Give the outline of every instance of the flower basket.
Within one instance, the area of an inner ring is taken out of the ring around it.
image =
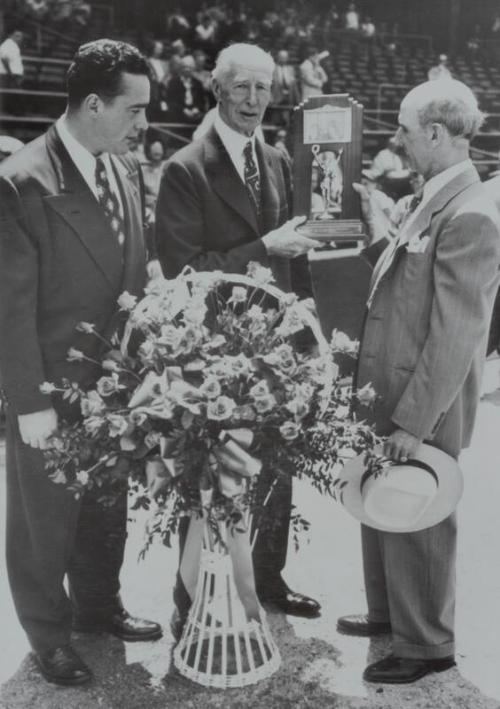
[[[182,675],[204,686],[222,689],[241,687],[255,683],[272,675],[280,665],[280,654],[271,634],[264,610],[259,606],[259,620],[253,618],[249,620],[236,588],[232,561],[226,542],[213,540],[209,526],[205,522],[203,545],[195,598],[190,610],[181,638],[174,651],[174,664]],[[219,533],[227,539],[227,529],[220,526]]]
[[[251,555],[250,516],[257,520],[280,475],[306,477],[320,493],[343,496],[338,471],[344,457],[374,449],[374,437],[370,427],[351,418],[352,392],[340,383],[332,352],[351,350],[353,343],[336,333],[337,345],[326,342],[314,313],[301,301],[271,284],[272,273],[258,264],[250,264],[248,275],[195,272],[188,268],[175,279],[151,281],[141,301],[125,293],[117,302],[129,315],[123,332],[107,340],[89,323],[79,323],[81,349],[70,348],[68,359],[87,362],[96,372],[94,388],[85,390],[70,380],[42,385],[42,390],[80,405],[81,419],[61,424],[52,449],[46,452],[46,469],[54,483],[63,484],[77,497],[89,487],[99,488],[104,504],[113,504],[113,493],[128,477],[135,497],[132,508],[154,508],[148,528],[145,550],[156,535],[168,546],[182,518],[191,518],[179,572],[192,604],[188,621],[174,657],[180,673],[207,686],[243,686],[270,675],[279,666],[279,655],[256,595]],[[305,329],[312,333],[314,346],[305,350],[297,345],[297,334]],[[95,336],[102,344],[102,359],[96,357],[96,347],[84,350],[86,336]],[[293,515],[294,532],[308,526],[298,512]],[[258,534],[268,533],[261,521]]]

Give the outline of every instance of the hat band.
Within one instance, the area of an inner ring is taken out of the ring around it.
[[[398,463],[398,465],[416,467],[421,469],[429,473],[433,478],[435,480],[436,486],[439,486],[439,481],[438,477],[433,469],[429,465],[422,461],[414,459],[410,459],[404,462]],[[360,483],[360,490],[362,491],[365,484],[371,477],[375,474],[373,470],[368,470],[362,475]]]

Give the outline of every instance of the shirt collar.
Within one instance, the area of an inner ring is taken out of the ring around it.
[[[56,127],[60,138],[73,161],[85,178],[88,176],[94,179],[96,163],[96,157],[73,136],[69,129],[67,120],[65,114],[56,121]],[[101,153],[100,156],[103,160],[108,171],[111,165],[109,155],[109,153]]]
[[[463,172],[473,166],[472,161],[468,158],[448,168],[431,178],[424,184],[423,191],[423,197],[422,202],[427,202],[448,183]]]
[[[249,141],[252,143],[252,151],[255,151],[255,132],[251,137],[245,136],[231,128],[224,122],[220,115],[218,107],[217,106],[214,122],[214,127],[222,141],[224,146],[228,152],[232,159],[241,159],[245,147]]]

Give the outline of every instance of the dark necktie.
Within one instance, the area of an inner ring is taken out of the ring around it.
[[[412,199],[410,200],[407,211],[407,215],[409,215],[413,213],[417,208],[421,202],[423,196],[424,195],[420,194],[418,195],[414,195]]]
[[[260,215],[260,196],[261,196],[259,175],[257,167],[253,157],[252,143],[250,140],[245,146],[243,153],[244,157],[244,175],[246,187],[253,206],[258,216]]]
[[[103,210],[112,231],[117,240],[122,249],[125,242],[125,234],[124,223],[120,211],[118,199],[115,193],[111,190],[104,162],[101,157],[96,157],[95,177],[98,200]]]

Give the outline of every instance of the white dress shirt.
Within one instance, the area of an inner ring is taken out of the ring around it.
[[[223,120],[217,110],[215,116],[214,123],[214,127],[229,155],[242,181],[245,182],[244,169],[245,162],[243,150],[250,140],[252,144],[252,153],[255,164],[258,170],[258,162],[255,150],[255,133],[250,137],[241,134],[229,127]]]
[[[85,148],[71,133],[69,129],[64,115],[56,121],[56,128],[60,138],[74,163],[88,186],[98,201],[97,187],[95,178],[96,162],[96,157]],[[105,166],[108,179],[111,190],[117,197],[121,216],[123,219],[124,215],[123,205],[120,192],[113,169],[109,153],[103,153],[98,157],[101,157]]]

